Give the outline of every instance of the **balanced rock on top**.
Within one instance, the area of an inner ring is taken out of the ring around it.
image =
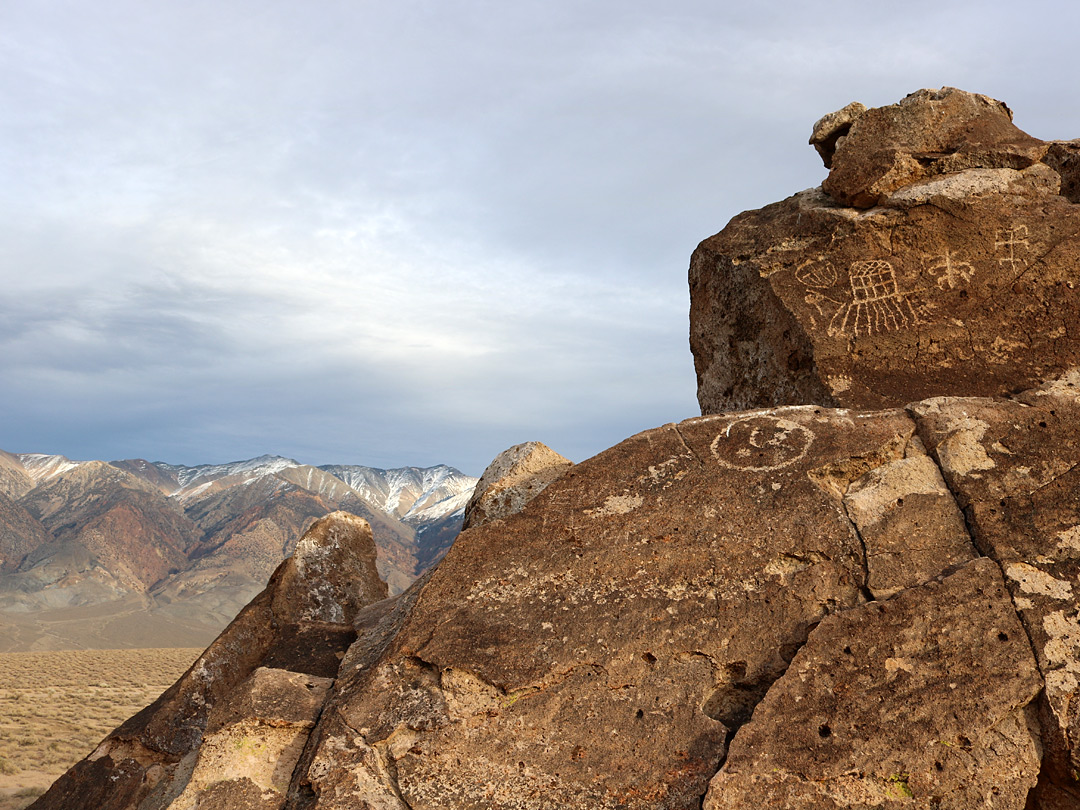
[[[1080,265],[1080,208],[1059,193],[1063,184],[1075,184],[1075,144],[1041,142],[1013,126],[1007,106],[982,96],[947,88],[916,93],[895,105],[867,110],[853,104],[819,121],[812,138],[831,170],[821,187],[736,217],[722,232],[702,242],[690,260],[691,336],[702,413],[805,402],[877,409],[939,395],[996,396],[1034,387],[1080,363],[1080,294],[1075,268]]]

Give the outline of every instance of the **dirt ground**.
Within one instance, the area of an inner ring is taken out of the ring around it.
[[[202,650],[194,648],[88,650],[0,653],[0,810],[21,810],[41,794],[58,776],[89,753],[116,726],[155,699],[186,670]]]

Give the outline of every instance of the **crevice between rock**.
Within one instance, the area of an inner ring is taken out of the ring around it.
[[[939,459],[936,444],[931,450],[925,428],[924,423],[920,416],[909,407],[906,409],[910,417],[914,421],[919,438],[927,449],[927,454],[937,467],[947,490],[957,506],[963,518],[966,530],[973,548],[978,555],[992,561],[998,568],[1009,595],[1009,603],[1014,612],[1027,640],[1035,666],[1045,687],[1034,697],[1029,705],[1046,701],[1045,692],[1046,674],[1040,661],[1035,642],[1024,616],[1017,606],[1008,585],[1004,564],[993,552],[993,548],[984,548],[978,539],[978,533],[972,519],[970,510],[964,503],[960,493],[955,490]],[[1040,749],[1045,752],[1046,747],[1043,711],[1039,711],[1037,723]],[[1044,779],[1043,763],[1040,762],[1039,784]],[[1029,805],[1038,787],[1037,783],[1029,793]]]
[[[687,442],[678,424],[676,423],[672,423],[672,428],[683,446],[688,452],[698,463],[700,467],[704,467],[705,463]]]

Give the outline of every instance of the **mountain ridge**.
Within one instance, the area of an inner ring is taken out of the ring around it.
[[[287,457],[269,454],[233,462],[187,466],[138,458],[114,461],[74,460],[62,454],[0,452],[0,649],[83,647],[82,631],[56,634],[52,611],[82,608],[109,615],[110,606],[127,616],[134,601],[152,622],[168,617],[162,632],[168,642],[174,621],[186,628],[173,640],[182,645],[210,640],[254,594],[314,520],[335,510],[356,514],[371,523],[379,553],[378,569],[394,594],[405,588],[443,555],[460,529],[464,506],[477,480],[448,465],[383,469],[361,465],[306,465]],[[126,646],[118,630],[88,644]]]

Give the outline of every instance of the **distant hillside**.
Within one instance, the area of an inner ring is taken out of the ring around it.
[[[275,455],[226,464],[189,467],[136,459],[108,462],[71,460],[59,455],[0,453],[0,650],[197,645],[207,643],[263,585],[312,520],[338,509],[362,516],[371,524],[378,548],[378,571],[396,594],[443,556],[460,529],[464,508],[477,480],[445,465],[385,470],[357,465],[309,466]]]

